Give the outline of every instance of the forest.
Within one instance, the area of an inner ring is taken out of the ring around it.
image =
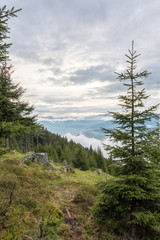
[[[143,79],[150,77],[150,73],[146,70],[137,73],[137,60],[141,56],[135,51],[134,42],[126,55],[127,63],[126,71],[122,73],[115,72],[117,78],[122,84],[126,92],[118,97],[121,108],[118,112],[110,111],[115,128],[111,129],[102,128],[105,134],[113,144],[103,146],[109,155],[105,159],[103,155],[101,149],[85,148],[81,145],[48,131],[45,127],[37,124],[37,116],[33,114],[35,107],[22,100],[24,90],[19,84],[15,84],[12,78],[13,72],[13,67],[10,63],[9,54],[9,49],[11,45],[8,41],[10,30],[8,22],[11,18],[16,17],[20,10],[9,9],[5,6],[0,9],[0,196],[0,240],[20,240],[35,239],[48,240],[55,239],[68,240],[73,239],[96,240],[160,240],[160,157],[158,104],[145,108],[145,100],[149,98],[144,87]],[[30,152],[47,153],[49,157],[48,161],[57,169],[53,172],[39,162],[30,161],[26,162],[21,161]],[[62,172],[64,160],[73,168],[73,172]],[[147,123],[154,119],[157,128],[148,127]],[[95,172],[98,168],[101,172]]]
[[[66,160],[68,164],[74,167],[82,170],[95,169],[102,169],[105,173],[107,170],[107,159],[104,158],[100,148],[93,150],[91,145],[89,149],[84,147],[80,144],[76,144],[73,140],[69,141],[64,137],[54,134],[48,131],[42,127],[33,129],[30,133],[25,133],[23,137],[22,136],[15,136],[10,139],[10,145],[11,149],[15,149],[18,151],[23,153],[31,151],[38,152],[47,152],[50,160],[57,163],[60,163]]]

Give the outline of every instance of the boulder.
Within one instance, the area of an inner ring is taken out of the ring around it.
[[[97,173],[100,174],[102,173],[102,169],[97,169]]]
[[[48,167],[52,170],[56,170],[57,169],[53,167],[48,161],[48,157],[47,153],[39,153],[29,152],[27,153],[28,155],[21,159],[21,162],[26,162],[24,161],[30,160],[36,163],[40,162]]]
[[[75,172],[73,168],[71,166],[67,165],[68,166],[64,166],[59,170],[61,170],[66,173],[67,172],[75,173],[73,172]]]
[[[98,174],[102,174],[102,169],[96,169],[94,172],[94,173],[100,175]]]

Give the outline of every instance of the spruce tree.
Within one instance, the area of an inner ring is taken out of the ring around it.
[[[18,12],[22,9],[19,9],[15,10],[14,7],[10,10],[7,9],[6,6],[6,5],[1,8],[0,9],[0,65],[6,61],[7,58],[8,60],[8,50],[12,44],[11,43],[7,43],[7,41],[9,37],[8,35],[10,31],[10,29],[8,25],[8,20],[12,17],[17,17],[17,12]]]
[[[27,102],[21,101],[21,98],[24,92],[24,91],[18,84],[14,84],[11,77],[12,75],[12,66],[7,63],[9,60],[9,52],[8,50],[11,44],[7,42],[9,32],[8,21],[11,17],[15,17],[17,12],[21,9],[16,10],[15,11],[13,7],[11,10],[7,10],[5,5],[3,8],[0,8],[0,138],[4,137],[6,141],[6,148],[9,148],[9,137],[14,135],[29,130],[30,126],[35,124],[35,116],[31,116],[32,110],[33,112],[34,107],[29,105]]]
[[[99,222],[107,222],[111,224],[121,233],[127,233],[134,239],[145,239],[152,232],[152,240],[153,238],[153,231],[157,237],[160,227],[160,190],[159,173],[157,169],[157,165],[153,160],[151,152],[152,146],[154,146],[152,136],[155,136],[155,131],[147,128],[147,122],[157,118],[155,111],[159,105],[149,107],[148,109],[145,109],[143,101],[149,97],[146,93],[145,89],[140,87],[143,85],[142,78],[148,77],[150,73],[148,71],[136,72],[136,61],[139,56],[134,49],[134,42],[132,42],[132,48],[126,56],[128,65],[125,73],[116,73],[119,79],[127,89],[127,95],[119,95],[120,104],[122,107],[123,112],[110,112],[113,117],[113,122],[118,126],[112,130],[104,129],[105,134],[116,144],[113,146],[106,146],[106,149],[112,157],[112,160],[121,162],[117,178],[112,178],[101,185],[102,193],[93,208],[93,213]]]
[[[21,98],[24,92],[24,90],[18,85],[20,84],[14,84],[11,78],[11,67],[7,67],[6,64],[0,68],[0,136],[5,138],[6,142],[5,147],[9,149],[9,137],[29,130],[31,126],[35,125],[35,116],[31,116],[31,114],[34,108],[33,106],[29,106],[28,102],[21,101]]]
[[[104,156],[103,158],[103,154],[100,148],[100,147],[97,148],[96,157],[95,155],[97,163],[97,168],[102,169],[105,173],[106,169],[106,162]]]
[[[76,152],[75,157],[75,159],[73,161],[73,166],[76,168],[80,168],[78,169],[84,170],[84,171],[89,169],[89,163],[87,158],[87,154],[83,147],[79,144],[78,143]]]

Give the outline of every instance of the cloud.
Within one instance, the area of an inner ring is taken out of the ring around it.
[[[115,70],[111,69],[107,69],[110,67],[103,64],[95,66],[91,66],[85,69],[79,69],[72,74],[74,75],[70,77],[70,81],[76,84],[83,84],[87,82],[98,81],[111,81],[113,78],[113,74],[110,74]]]
[[[72,140],[77,143],[79,143],[85,147],[90,148],[91,145],[93,148],[93,150],[94,148],[96,151],[99,146],[103,152],[104,155],[105,153],[105,152],[102,146],[102,142],[101,141],[94,138],[89,138],[81,134],[79,136],[75,136],[69,133],[65,134],[65,136],[69,141]]]
[[[13,77],[14,81],[19,82],[26,90],[24,98],[36,106],[36,111],[41,117],[51,113],[57,115],[68,115],[72,117],[80,113],[81,115],[94,112],[98,113],[107,112],[107,110],[114,110],[118,108],[117,96],[126,91],[122,84],[116,78],[113,71],[124,72],[126,67],[126,59],[124,55],[131,46],[131,41],[135,39],[135,48],[142,53],[137,63],[139,71],[147,69],[153,73],[146,79],[144,79],[146,89],[152,97],[147,101],[147,105],[158,102],[160,97],[158,92],[159,86],[159,74],[160,50],[159,51],[160,33],[156,30],[160,28],[160,17],[159,12],[160,4],[159,0],[154,0],[154,4],[148,0],[126,0],[122,1],[116,0],[60,0],[38,0],[29,0],[25,1],[17,0],[2,0],[1,5],[5,4],[9,7],[15,6],[16,9],[22,7],[22,11],[18,13],[18,18],[10,19],[9,24],[11,28],[11,38],[10,40],[13,44],[10,51],[12,62],[15,68],[15,72]]]
[[[103,114],[105,113],[89,112],[84,113],[82,112],[77,113],[70,112],[72,113],[68,113],[60,114],[56,115],[55,113],[46,113],[46,115],[40,116],[42,117],[38,120],[41,121],[60,122],[73,121],[87,120],[94,121],[96,120],[109,121],[113,119],[109,113]]]
[[[91,145],[94,150],[97,150],[97,148],[100,148],[104,156],[104,157],[108,157],[108,155],[104,148],[104,144],[107,145],[112,145],[113,147],[113,143],[107,138],[103,141],[99,140],[95,138],[89,138],[85,136],[82,134],[78,135],[80,136],[75,136],[69,133],[68,133],[63,137],[65,137],[69,140],[68,141],[72,140],[77,143],[79,143],[83,146],[89,148],[90,148]]]

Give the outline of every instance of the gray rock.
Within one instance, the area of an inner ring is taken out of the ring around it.
[[[21,159],[21,162],[24,162],[28,160],[33,160],[33,156],[32,155],[28,155],[24,157]]]
[[[67,172],[75,173],[73,172],[75,172],[73,168],[71,166],[67,165],[68,166],[64,166],[59,170],[61,170],[66,173]]]
[[[102,169],[96,169],[94,172],[94,173],[100,175],[98,174],[102,174]]]
[[[97,169],[97,173],[100,174],[102,173],[102,169]]]
[[[30,152],[26,154],[29,154],[20,160],[22,161],[20,162],[26,162],[24,161],[30,160],[36,163],[40,162],[48,167],[52,170],[58,170],[52,166],[48,161],[48,157],[47,153],[38,153]]]

